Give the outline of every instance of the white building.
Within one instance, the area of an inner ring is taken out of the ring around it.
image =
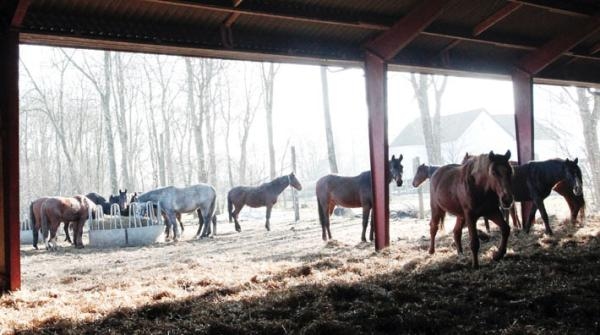
[[[460,163],[466,152],[473,154],[487,153],[492,149],[495,153],[504,154],[508,149],[512,152],[511,160],[517,160],[514,114],[491,115],[484,109],[478,109],[465,112],[441,116],[442,157],[445,163]],[[421,118],[417,118],[402,130],[393,140],[390,145],[389,154],[404,155],[403,164],[406,178],[413,175],[413,159],[419,157],[420,163],[428,163],[421,122]],[[534,130],[534,147],[536,159],[547,159],[561,156],[557,148],[558,135],[550,129],[535,121]]]

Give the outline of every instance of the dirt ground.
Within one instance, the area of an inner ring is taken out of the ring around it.
[[[274,209],[270,233],[264,229],[264,209],[243,211],[242,232],[238,234],[224,216],[219,216],[218,235],[211,239],[194,240],[197,227],[192,216],[185,217],[186,227],[182,241],[159,243],[143,247],[77,250],[63,242],[59,251],[34,250],[31,246],[21,246],[22,290],[0,297],[0,334],[25,333],[175,334],[184,333],[219,334],[295,334],[416,333],[587,334],[600,332],[600,218],[590,215],[584,225],[573,226],[565,222],[566,206],[549,205],[554,236],[544,236],[542,224],[536,224],[530,235],[512,231],[507,256],[499,262],[492,261],[491,254],[499,243],[499,233],[493,226],[490,240],[481,243],[479,271],[471,269],[467,233],[463,234],[465,256],[456,256],[449,233],[438,235],[436,255],[428,255],[428,221],[409,218],[397,218],[394,213],[403,206],[393,205],[390,227],[391,247],[376,254],[373,243],[360,243],[360,216],[334,217],[331,229],[334,240],[323,243],[315,208],[302,208],[300,223],[294,223],[291,210]],[[453,219],[447,218],[446,231],[451,232]]]

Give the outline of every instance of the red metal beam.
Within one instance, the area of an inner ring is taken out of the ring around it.
[[[18,0],[16,8],[13,16],[11,22],[11,26],[15,28],[17,28],[21,26],[31,2],[31,0]]]
[[[21,280],[20,275],[20,260],[19,189],[19,103],[18,80],[19,40],[17,31],[5,27],[0,33],[0,51],[0,98],[0,192],[0,227],[4,232],[4,240],[0,241],[3,249],[5,270],[7,277],[7,285],[0,290],[16,290],[20,288]]]
[[[388,149],[387,128],[387,107],[386,76],[387,66],[385,61],[376,55],[370,52],[366,52],[365,59],[365,73],[367,100],[369,111],[369,116],[368,120],[369,132],[370,159],[373,197],[373,222],[375,229],[375,245],[377,251],[389,246],[390,239],[389,232],[389,185],[388,181],[389,175]]]
[[[366,49],[378,55],[384,60],[391,60],[398,52],[412,41],[450,5],[453,1],[441,0],[428,0],[426,1],[421,1],[417,7],[399,20],[389,29],[364,45]]]
[[[473,30],[473,36],[477,36],[484,32],[503,19],[518,9],[523,5],[521,3],[507,3],[504,7],[499,10],[477,25],[475,27]]]
[[[515,109],[515,122],[517,146],[517,153],[519,165],[534,159],[534,136],[533,97],[533,81],[531,75],[516,68],[512,75],[512,79]],[[527,220],[532,206],[531,202],[521,202],[521,212],[523,223]]]
[[[563,34],[548,42],[538,49],[525,56],[517,65],[517,67],[533,75],[538,73],[553,62],[563,54],[571,49],[591,35],[599,31],[600,31],[600,15],[596,15],[588,20],[585,24],[576,27],[572,30]]]

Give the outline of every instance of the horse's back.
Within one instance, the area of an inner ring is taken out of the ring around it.
[[[363,202],[369,201],[369,195],[371,192],[371,178],[369,170],[352,177],[346,176],[342,176],[331,174],[321,177],[317,182],[316,188],[317,198],[320,199],[327,199],[343,207],[353,208],[362,206]]]
[[[464,196],[460,192],[465,188],[461,183],[461,165],[455,164],[450,164],[439,167],[430,178],[430,200],[432,208],[437,207],[453,214],[462,214],[462,208],[459,195]]]
[[[175,186],[172,190],[172,198],[168,199],[164,199],[165,206],[167,206],[167,202],[171,202],[170,206],[175,210],[179,212],[188,212],[193,211],[199,208],[206,209],[212,206],[214,207],[214,203],[216,198],[216,191],[213,186],[206,184],[197,184],[191,186],[179,188]]]

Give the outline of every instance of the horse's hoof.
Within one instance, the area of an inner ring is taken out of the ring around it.
[[[236,228],[235,230],[239,233],[241,233],[241,228]]]
[[[498,261],[501,260],[504,256],[505,253],[495,252],[492,254],[492,258],[494,261]]]
[[[428,252],[430,254],[434,254],[435,253],[435,249],[429,249]]]

